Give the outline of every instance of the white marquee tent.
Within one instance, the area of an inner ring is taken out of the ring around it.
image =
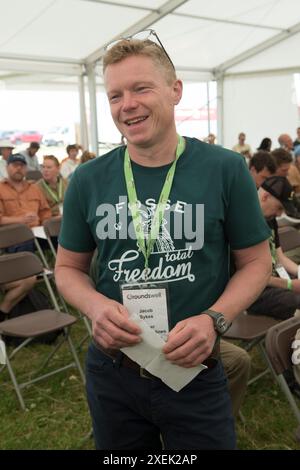
[[[246,131],[250,141],[258,140],[267,135],[274,138],[284,131],[294,135],[299,119],[293,79],[293,74],[300,72],[300,12],[300,0],[250,0],[243,2],[236,0],[63,0],[0,0],[1,25],[0,30],[0,85],[10,89],[20,85],[34,87],[56,87],[78,86],[81,106],[81,126],[83,143],[87,142],[85,94],[85,86],[89,92],[91,120],[91,145],[95,150],[98,140],[97,133],[96,90],[101,84],[101,58],[106,44],[116,38],[129,35],[147,28],[155,29],[175,64],[179,77],[186,81],[203,81],[216,80],[218,93],[218,138],[224,145],[231,146],[240,130]]]

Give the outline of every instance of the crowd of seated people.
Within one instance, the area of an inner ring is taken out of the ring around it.
[[[39,164],[37,153],[41,145],[33,141],[25,151],[18,153],[14,153],[15,146],[8,141],[0,141],[0,227],[12,224],[24,224],[31,228],[42,225],[44,221],[52,217],[60,217],[62,213],[62,206],[68,183],[68,179],[63,178],[60,172],[60,163],[54,155],[44,155],[43,164]],[[11,311],[28,293],[35,286],[36,278],[32,277],[0,286],[0,322],[8,319]],[[34,241],[30,241],[7,248],[4,252],[9,253],[23,251],[35,251]],[[27,171],[40,170],[42,177],[37,181],[26,180]],[[67,147],[68,159],[73,162],[74,156],[78,154],[79,147],[75,144]],[[82,154],[80,163],[83,163],[95,157],[93,153],[86,151]],[[39,240],[43,249],[47,248],[47,240]],[[72,164],[68,163],[67,178],[70,178]]]

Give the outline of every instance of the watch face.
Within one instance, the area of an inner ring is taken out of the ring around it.
[[[218,330],[221,334],[226,332],[228,328],[228,325],[225,319],[226,318],[221,317],[217,319],[216,324]]]

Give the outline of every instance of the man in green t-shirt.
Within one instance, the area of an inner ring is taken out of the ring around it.
[[[269,230],[261,213],[255,188],[243,158],[230,151],[177,135],[174,118],[174,108],[182,97],[182,82],[177,79],[174,66],[155,33],[151,30],[152,40],[131,38],[120,40],[107,51],[104,57],[104,79],[113,119],[128,144],[76,169],[64,200],[64,212],[56,266],[56,279],[58,287],[67,300],[91,319],[94,339],[88,351],[86,372],[88,400],[93,421],[94,438],[98,449],[161,449],[161,439],[165,449],[234,449],[236,444],[230,400],[221,361],[216,360],[218,337],[224,333],[237,314],[254,301],[266,284],[270,275],[271,261],[268,245]],[[182,373],[203,364],[208,367],[177,392],[143,368],[129,356],[143,349],[146,323],[167,341],[159,351],[161,363],[167,370],[173,364],[181,367]],[[88,276],[90,261],[96,247],[98,251],[97,261],[99,270],[96,289]],[[233,252],[237,268],[235,275],[229,279],[229,244]],[[129,318],[135,301],[139,314],[144,313],[142,322]]]

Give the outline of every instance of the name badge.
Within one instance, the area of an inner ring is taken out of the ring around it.
[[[127,309],[130,315],[137,314],[141,320],[145,321],[148,325],[152,329],[166,341],[169,330],[169,320],[167,287],[165,286],[154,284],[147,284],[142,286],[122,284],[121,289],[123,304]]]
[[[276,266],[276,271],[281,279],[290,279],[290,277],[288,273],[284,267],[282,266],[278,266],[277,268]]]

